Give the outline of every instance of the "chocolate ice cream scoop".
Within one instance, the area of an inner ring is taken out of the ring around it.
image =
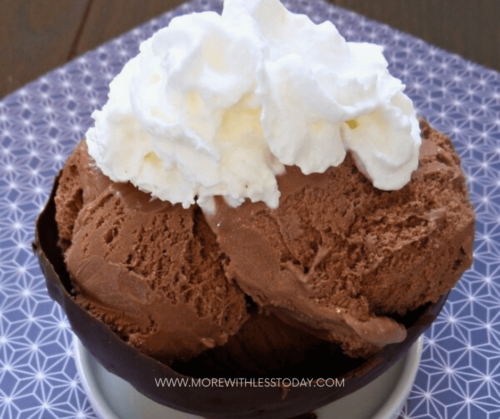
[[[263,203],[246,202],[238,207],[231,207],[219,198],[215,214],[206,214],[208,222],[216,234],[221,248],[231,258],[227,270],[245,292],[253,298],[259,306],[267,308],[289,323],[307,330],[324,339],[340,343],[346,352],[354,356],[367,356],[387,344],[403,341],[407,330],[390,316],[395,313],[403,314],[429,302],[435,302],[454,286],[465,270],[471,266],[474,234],[474,214],[458,157],[449,138],[423,122],[423,141],[418,168],[413,174],[411,182],[398,191],[379,191],[358,170],[350,156],[339,167],[332,167],[322,174],[303,175],[297,167],[287,167],[286,173],[277,178],[281,194],[279,207],[273,211]]]
[[[56,218],[61,237],[59,243],[65,251],[65,262],[73,284],[76,301],[95,317],[106,323],[122,338],[145,353],[166,363],[176,360],[186,360],[209,348],[226,343],[229,336],[237,332],[247,318],[245,295],[234,283],[229,283],[223,273],[227,258],[219,249],[214,233],[209,229],[200,210],[195,207],[188,209],[152,198],[130,184],[112,182],[97,169],[87,154],[86,145],[83,141],[77,148],[63,169],[56,197]]]

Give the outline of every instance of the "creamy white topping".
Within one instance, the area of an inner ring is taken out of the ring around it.
[[[174,18],[168,27],[159,31],[141,45],[139,55],[129,61],[110,85],[109,100],[102,110],[94,112],[95,126],[86,133],[89,152],[103,172],[115,181],[129,182],[159,198],[188,207],[196,201],[207,211],[213,211],[213,196],[222,195],[230,205],[237,206],[247,198],[253,201],[263,201],[272,208],[277,208],[279,197],[276,176],[284,171],[284,165],[298,165],[305,174],[324,171],[343,162],[347,149],[353,152],[359,169],[380,189],[393,190],[404,186],[417,166],[420,143],[419,125],[411,102],[403,92],[405,85],[389,74],[381,47],[372,44],[347,42],[329,21],[316,26],[308,17],[291,13],[277,0],[225,0],[222,16],[212,12],[193,14]]]

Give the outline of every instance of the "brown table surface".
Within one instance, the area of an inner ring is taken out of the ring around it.
[[[182,0],[0,0],[0,98],[50,70],[63,64],[77,56],[182,3]],[[500,71],[500,0],[330,0],[336,4],[349,8],[367,16],[408,32],[450,51],[457,53],[471,60]]]

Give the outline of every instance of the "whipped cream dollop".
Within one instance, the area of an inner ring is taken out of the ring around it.
[[[297,165],[306,174],[323,171],[342,162],[348,150],[353,153],[357,166],[380,190],[395,190],[404,186],[417,166],[420,143],[420,130],[412,103],[405,94],[402,82],[390,75],[380,45],[346,42],[331,22],[315,25],[308,17],[291,13],[277,0],[225,0],[223,14],[207,12],[176,17],[169,25],[141,44],[140,53],[126,64],[122,71],[110,84],[109,100],[101,111],[94,111],[95,125],[87,133],[88,150],[100,169],[114,181],[132,183],[155,197],[188,207],[196,201],[206,212],[214,211],[213,197],[220,194],[233,207],[247,199],[264,202],[271,208],[278,207],[279,195],[276,176],[284,172],[286,165]]]

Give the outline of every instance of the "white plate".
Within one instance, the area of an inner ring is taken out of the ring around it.
[[[101,419],[202,419],[201,417],[177,411],[152,401],[133,388],[129,383],[105,370],[83,346],[75,335],[74,344],[76,365],[84,388],[97,415]],[[401,410],[414,382],[421,356],[423,341],[422,336],[400,360],[382,375],[366,386],[352,394],[314,411],[319,419],[330,419],[334,418],[351,419],[395,419]]]

